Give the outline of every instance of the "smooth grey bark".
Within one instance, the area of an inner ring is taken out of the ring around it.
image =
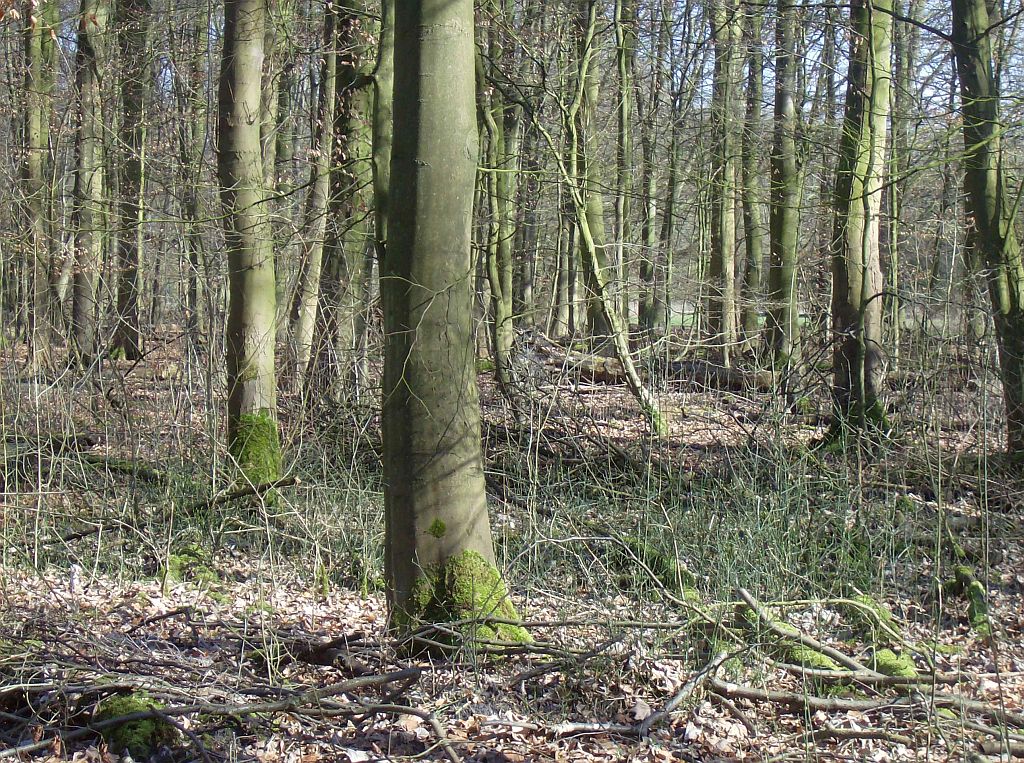
[[[76,140],[77,164],[73,192],[75,240],[74,245],[75,265],[73,281],[72,326],[72,357],[81,367],[90,364],[98,351],[99,291],[106,220],[104,189],[103,124],[100,69],[106,62],[106,39],[109,9],[104,0],[82,0],[78,29],[76,61],[76,89],[79,101],[79,122]]]
[[[224,208],[225,240],[228,260],[229,304],[226,339],[228,383],[228,446],[245,479],[255,484],[270,482],[280,477],[281,457],[278,431],[274,348],[276,316],[275,271],[272,230],[268,214],[260,131],[262,80],[267,9],[265,0],[225,0],[224,44],[218,94],[217,153],[221,200]]]
[[[798,162],[797,133],[795,38],[796,34],[796,9],[785,0],[779,0],[776,28],[774,128],[773,148],[770,159],[771,171],[769,231],[770,258],[769,277],[769,307],[766,330],[775,372],[785,390],[791,390],[795,386],[793,377],[798,365],[799,328],[798,317],[798,250],[802,189],[801,174]]]
[[[740,141],[739,84],[741,27],[738,3],[733,0],[714,0],[710,19],[715,53],[712,105],[712,126],[715,133],[711,238],[711,258],[708,276],[709,282],[708,318],[710,331],[721,352],[723,365],[730,366],[738,339],[738,318],[736,293],[737,237],[736,207],[739,175]]]
[[[142,345],[139,318],[139,271],[143,240],[144,204],[144,145],[146,132],[144,124],[145,105],[149,79],[148,52],[148,32],[151,12],[149,0],[118,0],[117,33],[121,57],[120,67],[122,108],[119,145],[122,158],[118,168],[119,212],[117,314],[112,350],[133,361],[141,357]]]
[[[396,9],[394,76],[394,121],[387,251],[380,270],[385,332],[382,422],[385,514],[385,569],[392,626],[404,631],[427,622],[514,613],[495,563],[484,482],[473,326],[473,268],[471,262],[471,232],[478,146],[475,100],[475,54],[472,0],[397,0]],[[495,628],[502,640],[525,640],[525,632]]]
[[[853,35],[846,104],[836,177],[834,233],[831,247],[833,280],[832,308],[833,354],[833,396],[838,426],[884,426],[886,418],[882,399],[885,356],[882,340],[883,277],[881,268],[879,238],[882,187],[886,169],[886,144],[890,105],[892,0],[855,0],[849,13]]]
[[[761,107],[762,109],[764,56],[761,46],[762,18],[755,12],[750,12],[744,18],[744,36],[747,70],[745,121],[742,139],[742,202],[745,239],[745,259],[743,291],[741,302],[741,325],[745,350],[754,349],[760,332],[761,295],[765,257],[768,250],[768,233],[766,225],[762,181],[760,137],[762,133]]]

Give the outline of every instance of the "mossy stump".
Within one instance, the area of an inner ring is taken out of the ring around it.
[[[116,753],[121,754],[126,751],[135,759],[146,759],[162,747],[174,747],[179,741],[179,732],[175,727],[161,718],[152,715],[101,728],[100,732],[109,748]],[[94,716],[94,722],[99,723],[142,713],[151,713],[164,707],[162,703],[156,701],[143,692],[111,697],[100,701]]]
[[[518,621],[520,617],[508,595],[507,589],[499,571],[479,553],[467,550],[448,558],[442,563],[423,570],[403,607],[397,608],[392,612],[392,623],[398,630],[408,633],[426,625],[457,623],[456,628],[465,644],[477,648],[496,645],[530,643],[531,637],[525,628],[511,623],[495,621]],[[439,643],[450,645],[451,639],[431,638]]]

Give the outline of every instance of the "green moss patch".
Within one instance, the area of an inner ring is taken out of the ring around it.
[[[129,721],[102,729],[101,734],[111,750],[119,754],[127,750],[132,757],[140,760],[147,758],[161,747],[172,747],[179,742],[179,731],[172,725],[157,716]],[[160,709],[165,706],[143,693],[137,693],[107,698],[100,702],[93,721],[102,722],[138,713],[150,712],[154,709]]]
[[[229,444],[229,450],[246,480],[255,485],[267,484],[280,478],[282,461],[281,448],[276,420],[270,411],[262,411],[257,413],[241,414],[235,426],[233,439]]]
[[[972,569],[965,565],[959,565],[954,568],[954,577],[946,583],[946,587],[949,592],[963,596],[967,601],[968,608],[967,615],[972,629],[979,635],[986,638],[991,636],[992,630],[988,610],[986,590],[981,582],[977,580]]]
[[[165,581],[174,582],[187,582],[213,584],[220,582],[220,576],[212,565],[212,556],[199,546],[192,544],[180,548],[169,554],[161,571],[161,576]]]
[[[508,595],[507,589],[499,571],[479,554],[473,551],[465,551],[447,559],[444,563],[423,571],[402,611],[394,611],[393,622],[402,631],[411,631],[425,624],[438,624],[472,620],[482,621],[461,627],[463,637],[471,644],[482,645],[483,642],[528,643],[531,639],[527,631],[522,627],[505,623],[485,622],[489,618],[504,620],[518,620],[519,616]]]
[[[749,606],[744,604],[737,607],[737,622],[740,626],[753,631],[764,641],[768,652],[774,659],[789,664],[816,670],[840,671],[845,669],[831,658],[819,651],[802,643],[795,638],[800,635],[798,629],[784,622],[772,619],[772,623],[774,627],[794,637],[788,638],[764,627],[757,615]]]
[[[885,648],[876,651],[873,656],[873,669],[884,675],[907,678],[918,678],[918,671],[912,658],[907,653],[897,654],[892,649]]]

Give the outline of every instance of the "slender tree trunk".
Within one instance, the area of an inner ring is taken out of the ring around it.
[[[583,218],[579,224],[586,227],[593,242],[593,259],[589,256],[583,234],[578,235],[591,337],[598,341],[607,340],[612,331],[601,296],[599,282],[607,284],[614,273],[609,267],[604,218],[604,182],[598,155],[600,136],[597,127],[597,110],[600,80],[600,75],[596,62],[596,34],[598,22],[598,3],[594,0],[577,0],[580,41],[578,55],[581,98],[575,113],[575,174],[584,193],[585,207],[576,211]],[[609,284],[610,294],[614,294],[614,282]]]
[[[90,364],[98,351],[99,293],[105,223],[104,186],[103,127],[100,71],[106,60],[106,37],[109,10],[104,0],[82,0],[78,30],[76,64],[76,88],[79,100],[79,123],[76,141],[77,163],[74,188],[75,258],[72,316],[72,349],[75,360],[82,366]]]
[[[311,402],[316,394],[345,397],[348,390],[357,395],[364,380],[359,350],[365,311],[368,304],[365,252],[373,239],[365,213],[369,205],[368,190],[372,186],[371,132],[369,116],[372,110],[367,61],[370,55],[358,24],[366,9],[360,0],[340,0],[337,23],[337,47],[343,57],[336,63],[333,158],[331,164],[329,197],[318,310],[312,358],[307,375],[307,387]]]
[[[50,292],[49,281],[50,232],[48,221],[48,200],[50,193],[47,187],[48,127],[51,105],[53,75],[46,70],[50,63],[47,48],[52,47],[50,18],[52,1],[38,4],[32,0],[26,0],[23,6],[25,57],[25,153],[24,176],[28,234],[29,306],[29,343],[31,368],[34,372],[51,363],[50,355],[53,332],[49,311]]]
[[[274,354],[275,326],[275,275],[272,230],[268,216],[260,135],[261,87],[267,12],[266,0],[226,0],[223,56],[219,83],[218,170],[224,214],[230,292],[227,330],[228,412],[228,446],[245,479],[254,484],[270,482],[281,476],[281,454],[276,415],[276,384]]]
[[[711,235],[712,253],[709,271],[709,327],[716,343],[721,347],[723,365],[729,367],[738,337],[737,322],[736,278],[737,256],[736,194],[739,175],[739,152],[738,127],[742,124],[738,115],[739,69],[739,48],[741,28],[738,4],[733,0],[713,0],[711,19],[715,51],[714,79],[712,101],[712,121],[716,136],[713,179],[714,191]]]
[[[133,360],[140,358],[142,349],[139,320],[139,268],[143,237],[144,151],[145,129],[143,120],[148,79],[148,33],[150,11],[149,0],[119,0],[117,33],[121,56],[121,83],[122,115],[119,152],[124,156],[119,165],[119,205],[120,233],[118,241],[118,256],[119,272],[117,298],[117,322],[114,334],[113,351]]]
[[[306,379],[314,338],[314,329],[316,321],[331,182],[332,157],[338,158],[338,152],[334,145],[337,74],[337,52],[349,34],[343,30],[339,32],[337,6],[331,4],[327,10],[324,35],[325,46],[322,61],[316,121],[314,125],[312,153],[314,158],[311,170],[310,191],[307,202],[305,233],[306,248],[299,264],[298,280],[290,312],[292,351],[294,355],[293,379],[297,382]],[[352,25],[352,18],[345,18],[341,23]]]
[[[891,33],[892,21],[890,0],[855,0],[851,8],[852,48],[845,113],[836,178],[835,223],[832,246],[833,286],[832,305],[834,397],[838,426],[849,425],[860,427],[885,425],[885,411],[881,399],[884,369],[882,334],[883,283],[879,246],[881,196],[885,169],[887,128],[890,106]]]
[[[378,261],[383,260],[386,250],[388,220],[391,150],[393,134],[394,27],[395,23],[395,0],[381,0],[381,20],[377,61],[373,76],[372,159],[373,177],[375,250]]]
[[[761,107],[763,95],[763,74],[764,58],[761,46],[762,22],[759,13],[751,12],[745,16],[745,33],[747,53],[747,78],[745,124],[742,141],[742,199],[746,252],[742,306],[742,324],[744,344],[747,349],[754,349],[760,330],[761,296],[763,277],[762,273],[768,241],[765,220],[761,162],[760,137],[762,133]]]
[[[973,224],[973,247],[980,265],[985,268],[993,307],[1007,425],[1007,449],[1016,455],[1024,451],[1024,264],[1021,257],[1021,243],[1015,227],[1016,207],[1019,197],[1010,190],[1003,172],[1004,159],[1001,142],[1003,127],[1000,121],[998,80],[993,57],[991,17],[985,0],[952,0],[954,49],[960,83],[965,148],[964,167],[969,214]]]
[[[908,186],[910,165],[910,125],[913,121],[912,72],[916,62],[917,27],[910,23],[894,25],[893,41],[894,49],[894,85],[892,89],[892,138],[890,142],[889,181],[887,185],[888,218],[887,223],[888,264],[886,296],[884,300],[886,322],[889,334],[890,362],[894,368],[899,365],[901,339],[900,260],[903,232],[903,200]],[[920,15],[920,0],[911,0],[906,11],[907,18],[914,19]],[[900,15],[904,14],[902,0],[894,0],[894,11]]]
[[[387,253],[380,272],[385,321],[385,361],[383,387],[383,456],[385,495],[385,558],[392,625],[406,632],[428,622],[516,616],[495,563],[483,473],[472,317],[471,227],[477,155],[473,7],[471,0],[396,0],[394,131]],[[521,641],[529,638],[521,629],[506,625],[473,626],[469,637]]]
[[[617,309],[628,327],[630,301],[628,285],[628,267],[626,252],[630,232],[631,197],[633,193],[632,172],[632,120],[634,87],[633,76],[636,54],[636,9],[632,0],[615,0],[615,15],[616,61],[619,87],[617,115],[617,126],[615,208],[615,241],[614,260],[616,275],[616,287]]]
[[[769,303],[767,326],[767,343],[771,350],[774,368],[788,395],[795,385],[793,376],[799,364],[798,349],[799,330],[798,315],[798,249],[802,187],[797,148],[796,67],[794,52],[796,29],[796,8],[784,0],[779,0],[776,33],[775,97],[774,112],[774,141],[771,156],[771,177]]]

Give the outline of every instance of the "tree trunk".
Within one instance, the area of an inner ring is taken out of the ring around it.
[[[796,9],[785,0],[779,0],[776,33],[775,99],[774,110],[774,140],[771,158],[771,203],[769,225],[770,231],[769,308],[767,324],[767,344],[771,349],[774,369],[787,392],[795,386],[793,377],[798,365],[798,250],[802,185],[797,153],[796,66],[794,51],[796,32]]]
[[[330,187],[332,158],[338,154],[334,146],[337,73],[337,51],[347,39],[347,32],[338,32],[338,8],[333,4],[327,8],[324,35],[325,46],[322,62],[316,121],[314,125],[312,152],[313,162],[305,220],[305,251],[300,260],[298,278],[290,313],[292,351],[294,355],[294,363],[290,370],[296,383],[305,380],[313,346],[319,294]],[[352,24],[352,18],[342,19],[342,24]]]
[[[119,165],[119,203],[120,233],[118,241],[118,256],[119,272],[117,298],[117,320],[113,342],[113,351],[133,360],[140,358],[142,349],[138,311],[140,253],[142,249],[144,209],[143,202],[143,168],[145,129],[143,122],[145,99],[149,77],[148,55],[149,0],[119,0],[117,33],[121,56],[121,81],[122,119],[120,127],[120,152],[123,157]]]
[[[382,261],[386,252],[389,200],[391,149],[393,137],[393,105],[395,0],[381,0],[381,20],[377,61],[373,76],[372,157],[373,177],[375,250],[378,261]]]
[[[478,149],[475,105],[474,24],[472,0],[396,0],[394,131],[387,254],[382,265],[381,286],[385,320],[385,361],[383,387],[383,429],[386,539],[386,572],[392,625],[406,632],[427,623],[491,616],[516,618],[495,562],[484,484],[472,318],[471,237],[474,186]],[[470,639],[528,640],[522,629],[504,625],[476,625],[469,632]]]
[[[99,292],[105,224],[103,140],[104,129],[102,111],[100,70],[106,59],[105,43],[109,10],[104,0],[82,0],[78,31],[76,62],[76,87],[79,99],[79,123],[76,141],[77,155],[74,190],[75,245],[75,263],[72,315],[72,352],[77,363],[83,367],[92,362],[98,350]]]
[[[586,227],[593,242],[592,258],[582,233],[578,236],[591,337],[598,341],[605,340],[613,333],[602,298],[600,283],[608,283],[610,296],[614,294],[613,271],[609,270],[604,218],[604,182],[597,153],[601,141],[597,126],[597,106],[600,82],[600,76],[596,61],[596,34],[598,18],[596,0],[578,0],[578,22],[580,38],[578,53],[581,98],[575,113],[575,154],[576,174],[584,195],[584,207],[577,210],[580,227]]]
[[[838,426],[885,426],[885,411],[881,399],[884,369],[882,338],[883,279],[880,260],[879,241],[881,197],[885,169],[887,125],[890,107],[891,0],[855,0],[851,8],[852,46],[845,114],[836,176],[835,221],[832,245],[833,287],[832,304],[834,400]]]
[[[336,64],[333,154],[331,165],[327,219],[323,250],[323,262],[312,361],[307,374],[307,388],[312,393],[343,397],[349,388],[355,394],[363,380],[358,352],[363,315],[367,308],[365,251],[373,239],[366,217],[368,189],[372,186],[371,131],[369,116],[372,108],[367,67],[369,53],[359,29],[359,20],[365,10],[360,0],[340,0],[337,24],[337,48],[345,54]]]
[[[723,365],[729,367],[737,340],[736,269],[737,250],[736,241],[736,193],[739,174],[739,144],[737,130],[741,126],[738,114],[739,44],[741,35],[739,7],[735,0],[713,0],[711,21],[715,52],[714,77],[712,101],[712,124],[716,137],[713,178],[714,186],[711,235],[712,253],[709,271],[709,328],[716,344],[720,347]]]
[[[24,176],[28,234],[29,306],[29,332],[30,364],[33,372],[49,364],[53,331],[49,311],[49,261],[51,248],[48,218],[50,192],[47,187],[48,127],[50,117],[53,75],[48,69],[51,62],[47,49],[53,46],[50,35],[54,28],[50,24],[53,3],[49,1],[39,4],[26,0],[23,11],[25,54],[25,153]]]
[[[619,89],[617,107],[617,126],[615,208],[615,248],[614,259],[616,279],[615,291],[618,311],[628,327],[630,302],[628,284],[628,265],[626,255],[626,248],[630,234],[631,197],[633,193],[632,172],[632,109],[634,89],[633,72],[635,64],[637,41],[636,27],[637,19],[633,0],[615,0],[615,15],[616,59]]]
[[[1018,454],[1024,451],[1024,266],[1021,259],[1021,244],[1015,228],[1015,200],[1002,171],[1004,161],[1000,137],[1004,129],[1000,122],[998,81],[993,58],[990,15],[985,0],[952,0],[954,50],[960,82],[965,148],[964,161],[965,183],[970,216],[973,220],[973,241],[976,255],[986,273],[993,307],[1007,424],[1007,444],[1009,452]]]
[[[219,116],[217,142],[219,182],[224,213],[230,294],[226,340],[228,381],[228,446],[245,479],[254,484],[270,483],[280,477],[281,454],[276,415],[276,386],[274,352],[275,328],[275,275],[272,232],[268,215],[260,132],[261,84],[267,16],[266,0],[226,0],[224,43],[218,98]]]
[[[761,179],[761,158],[760,137],[762,133],[761,106],[763,94],[763,75],[764,57],[761,46],[762,17],[754,11],[745,16],[745,33],[747,53],[747,78],[745,123],[742,141],[742,201],[746,251],[741,322],[745,349],[754,349],[760,329],[762,274],[767,242],[764,215],[764,196]]]

